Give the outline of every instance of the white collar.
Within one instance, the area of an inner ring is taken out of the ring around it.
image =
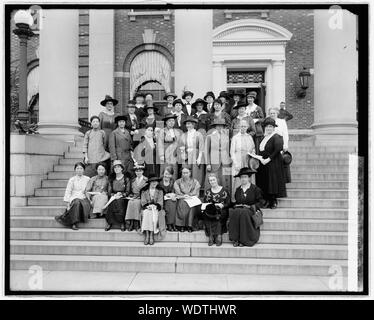
[[[273,133],[269,135],[264,137],[259,146],[259,150],[262,151],[264,151],[265,146],[269,139],[275,134],[277,133],[274,130]]]

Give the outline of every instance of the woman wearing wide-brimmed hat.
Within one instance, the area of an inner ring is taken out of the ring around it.
[[[214,112],[210,114],[209,115],[209,125],[213,123],[216,119],[224,119],[226,123],[230,128],[231,124],[231,118],[229,114],[223,110],[223,107],[222,102],[220,99],[216,99],[215,101],[214,99],[213,106]]]
[[[131,188],[130,179],[120,159],[113,162],[113,170],[112,174],[110,178],[109,189],[108,193],[111,197],[108,203],[104,208],[103,213],[105,216],[107,223],[107,225],[104,231],[108,231],[112,228],[113,224],[120,225],[121,231],[125,231],[126,228],[125,223],[125,216],[128,202],[129,201],[125,198],[129,196]]]
[[[209,119],[208,114],[206,111],[205,112],[207,103],[202,99],[199,98],[195,100],[195,101],[192,105],[192,107],[195,111],[193,115],[198,121],[197,125],[196,130],[202,130],[203,135],[204,134],[208,131],[208,127]]]
[[[235,203],[234,207],[229,209],[229,238],[233,243],[233,247],[242,246],[252,246],[259,241],[260,233],[260,229],[254,220],[253,217],[258,209],[259,211],[263,204],[263,198],[261,189],[250,182],[250,178],[256,171],[247,167],[241,169],[235,177],[240,177],[240,185],[235,192]]]
[[[131,181],[131,192],[130,194],[125,217],[126,227],[127,231],[138,230],[140,227],[140,222],[141,206],[140,195],[141,191],[147,184],[148,178],[144,174],[145,166],[141,164],[137,164],[134,166],[135,176]]]
[[[231,109],[231,113],[230,115],[232,119],[236,118],[238,114],[238,109],[234,107],[244,103],[243,100],[245,96],[245,95],[242,91],[236,90],[231,94],[229,96],[231,99],[229,103]]]
[[[205,191],[203,203],[210,203],[202,213],[205,228],[205,235],[209,238],[208,245],[211,246],[215,243],[219,247],[222,243],[222,234],[226,233],[227,229],[226,224],[228,216],[228,209],[230,205],[230,195],[228,189],[227,189],[221,185],[216,174],[210,173],[208,176],[208,180],[210,187]]]
[[[160,173],[165,172],[164,171],[167,166],[171,166],[173,169],[173,179],[176,180],[178,173],[178,143],[182,133],[181,131],[175,128],[175,124],[177,116],[173,113],[169,113],[163,117],[164,124],[164,128],[159,131],[157,138],[157,145],[158,155],[160,162]]]
[[[216,174],[220,182],[225,189],[229,190],[231,182],[231,165],[232,161],[230,157],[230,140],[228,126],[224,119],[215,119],[215,120],[210,127],[214,129],[210,131],[206,138],[205,147],[206,173],[206,177],[210,173]],[[209,188],[209,183],[207,177],[205,180],[205,189]]]
[[[161,121],[161,117],[157,114],[158,110],[158,107],[155,106],[151,100],[146,106],[145,109],[147,113],[147,116],[144,117],[141,122],[140,127],[143,128],[150,125],[155,129],[157,124],[157,121]]]
[[[184,101],[183,112],[188,116],[192,116],[194,113],[195,112],[193,108],[192,107],[192,99],[194,95],[194,93],[190,91],[184,91],[182,97],[182,98]]]
[[[184,121],[187,131],[180,136],[178,147],[179,145],[180,165],[187,165],[191,167],[193,179],[199,180],[200,185],[202,185],[204,177],[204,170],[203,166],[204,162],[203,156],[204,150],[204,138],[202,134],[194,128],[197,126],[198,120],[192,116],[188,116]]]
[[[105,109],[99,113],[98,118],[99,116],[100,122],[100,127],[105,133],[105,148],[108,152],[109,148],[109,144],[108,146],[110,133],[114,130],[116,126],[115,121],[115,117],[119,114],[115,112],[115,108],[114,107],[118,104],[118,100],[115,99],[108,95],[105,96],[105,97],[100,103]]]
[[[203,99],[207,102],[205,110],[208,114],[214,112],[213,103],[214,99],[215,101],[215,96],[213,92],[212,91],[208,91],[205,95]]]
[[[109,140],[109,148],[112,161],[117,160],[121,160],[125,172],[131,172],[133,168],[133,164],[134,164],[132,156],[133,148],[132,143],[132,139],[129,131],[125,128],[127,117],[122,115],[116,117],[115,121],[118,126],[110,135]]]
[[[56,221],[63,225],[71,227],[74,230],[78,230],[77,224],[80,222],[86,223],[88,220],[91,208],[90,202],[87,198],[85,190],[90,178],[84,175],[85,165],[81,162],[77,162],[74,166],[75,175],[69,179],[67,186],[65,191],[64,200],[67,204],[66,211],[61,215],[55,217]]]
[[[239,121],[239,131],[231,140],[230,153],[232,161],[232,176],[235,177],[238,173],[241,168],[248,167],[249,156],[248,153],[255,153],[255,145],[252,136],[248,132],[248,122],[244,119]],[[235,191],[240,185],[240,179],[241,178],[237,177],[232,179],[232,199],[234,202]],[[250,182],[255,183],[253,175]],[[254,160],[258,162],[258,160]]]
[[[173,101],[174,110],[173,114],[177,115],[176,116],[174,128],[178,129],[182,131],[186,131],[185,124],[184,126],[184,121],[187,117],[187,116],[183,111],[184,102],[180,99],[177,99]]]
[[[275,132],[276,125],[275,120],[269,117],[264,120],[262,124],[264,128],[264,136],[259,145],[259,154],[262,158],[260,158],[260,164],[256,178],[257,184],[262,190],[264,194],[264,198],[268,201],[268,206],[273,209],[277,207],[277,198],[287,197],[285,175],[283,164],[283,158],[281,152],[283,149],[283,138]]]
[[[221,91],[217,99],[221,101],[222,105],[222,111],[226,112],[230,117],[231,111],[231,107],[229,103],[230,99],[230,95],[225,91]]]
[[[153,245],[155,240],[154,236],[156,235],[158,240],[163,239],[166,233],[165,212],[163,209],[163,204],[164,200],[163,193],[162,189],[158,187],[159,182],[160,178],[154,175],[150,175],[148,178],[147,185],[142,189],[141,194],[141,204],[142,208],[141,217],[141,228],[140,232],[144,233],[144,244],[147,245],[148,244]]]
[[[233,111],[237,111],[236,117],[233,118],[231,124],[231,132],[232,136],[235,136],[239,131],[240,133],[240,123],[243,119],[247,122],[248,126],[247,133],[248,133],[253,137],[255,136],[256,132],[256,127],[254,121],[246,112],[246,104],[242,103],[233,107]]]
[[[255,99],[256,99],[257,95],[256,91],[250,91],[246,96],[246,100],[247,104],[246,109],[246,113],[254,120],[256,129],[256,133],[254,136],[254,140],[256,147],[256,151],[258,151],[258,147],[259,143],[263,136],[263,129],[261,124],[264,118],[264,114],[261,107],[254,103]]]
[[[166,105],[162,107],[160,114],[161,117],[163,117],[168,114],[173,112],[174,110],[173,102],[177,97],[178,96],[174,93],[170,92],[168,94],[167,92],[163,99],[167,101],[167,103]]]

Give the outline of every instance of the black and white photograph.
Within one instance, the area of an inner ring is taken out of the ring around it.
[[[289,294],[367,294],[368,184],[368,4],[299,4],[232,2],[200,2],[192,3],[135,1],[131,2],[81,3],[5,3],[5,137],[5,202],[3,231],[5,235],[6,294],[51,295],[130,294],[182,295]]]

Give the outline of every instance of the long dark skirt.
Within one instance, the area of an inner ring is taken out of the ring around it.
[[[125,222],[125,217],[127,206],[128,200],[123,198],[112,201],[109,205],[103,212],[105,215],[106,220],[108,224],[113,224],[117,225],[124,224]]]
[[[178,201],[173,201],[169,199],[164,202],[164,208],[166,215],[166,224],[170,224],[175,225],[176,221],[177,202]]]
[[[229,210],[229,239],[232,241],[237,241],[241,243],[246,246],[252,246],[259,241],[260,234],[260,228],[256,229],[252,220],[251,217],[254,213],[252,209],[246,208],[234,208]]]
[[[228,210],[226,209],[222,209],[219,215],[219,219],[210,218],[203,214],[204,228],[206,236],[208,237],[211,235],[215,236],[217,235],[221,235],[227,232],[227,228]]]
[[[91,206],[89,201],[86,197],[85,199],[75,199],[71,202],[70,207],[70,209],[66,211],[62,215],[58,217],[58,221],[64,225],[67,226],[71,226],[80,222],[86,223],[88,221],[88,217],[91,209]]]
[[[290,165],[288,165],[284,164],[284,169],[285,179],[285,183],[290,183],[291,181],[291,176]]]
[[[194,224],[194,219],[196,208],[200,208],[198,207],[194,207],[190,208],[187,203],[187,202],[182,199],[177,200],[176,220],[176,226],[185,227],[192,227]]]

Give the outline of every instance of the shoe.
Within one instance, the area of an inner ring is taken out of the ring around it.
[[[236,240],[233,244],[234,248],[235,247],[239,246],[239,242],[237,241]]]
[[[122,232],[123,232],[127,229],[125,229],[125,225],[123,224],[121,224],[121,228],[120,226]]]
[[[152,234],[149,239],[148,243],[151,245],[155,244],[154,243],[154,238],[153,234]]]
[[[106,228],[105,226],[105,231],[109,231],[111,229],[112,225],[111,224],[107,224]]]
[[[187,230],[190,234],[193,230],[192,227],[188,227]]]
[[[150,242],[148,242],[148,239],[145,235],[144,244],[145,245],[146,245]]]
[[[181,227],[180,232],[184,232],[185,231],[184,227]]]
[[[212,246],[214,243],[213,237],[211,236],[209,237],[208,246]]]
[[[172,228],[168,223],[167,227],[167,231],[172,231]]]
[[[177,232],[178,231],[176,227],[177,226],[173,226],[172,229],[172,231]]]
[[[216,246],[221,246],[222,244],[222,235],[217,235],[215,243],[216,243]]]
[[[73,230],[79,230],[79,229],[74,223],[71,228]]]
[[[239,244],[240,247],[244,247],[244,244],[240,243]]]

